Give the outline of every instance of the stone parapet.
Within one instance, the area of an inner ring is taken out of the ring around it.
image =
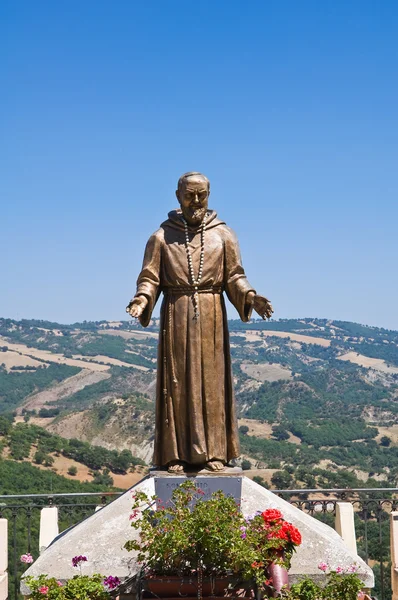
[[[8,561],[8,524],[7,519],[0,518],[0,600],[6,600],[8,596],[8,577],[7,573]]]
[[[75,573],[70,559],[78,553],[87,556],[88,562],[84,564],[84,573],[89,574],[98,573],[116,576],[121,579],[134,578],[141,566],[137,562],[137,552],[127,552],[124,548],[125,541],[138,537],[138,531],[130,527],[129,518],[132,503],[131,492],[142,491],[152,497],[155,493],[155,476],[149,476],[121,496],[74,527],[59,535],[28,570],[25,574],[36,576],[41,573],[47,573],[61,580],[70,579]],[[373,587],[374,583],[373,573],[363,560],[345,545],[341,537],[333,529],[295,507],[278,496],[239,473],[241,481],[241,505],[244,516],[275,507],[281,511],[285,519],[293,523],[301,532],[303,541],[292,561],[292,565],[289,575],[291,582],[296,581],[300,575],[308,575],[319,581],[325,576],[317,569],[320,562],[326,562],[332,570],[338,566],[346,567],[356,564],[365,587]],[[228,489],[227,481],[232,476],[221,474],[210,474],[212,489],[217,480],[218,489]],[[29,591],[22,581],[21,592],[26,595]],[[198,481],[202,482],[206,475],[201,473]],[[182,476],[172,478],[184,481],[186,477]]]
[[[391,578],[392,596],[392,600],[398,600],[398,511],[393,511],[390,515],[390,534],[391,556]]]
[[[336,531],[341,537],[346,545],[353,553],[357,554],[357,547],[354,517],[354,506],[349,502],[336,502],[336,512],[335,527]]]
[[[7,600],[8,596],[8,577],[7,573],[2,573],[4,574],[0,574],[0,600]]]

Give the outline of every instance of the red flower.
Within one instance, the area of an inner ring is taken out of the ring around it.
[[[282,514],[279,510],[275,509],[268,509],[261,513],[261,515],[265,522],[276,521],[282,518]]]
[[[273,534],[271,534],[267,537],[270,539],[279,539],[289,541],[289,540],[288,536],[286,532],[282,527],[281,529]]]
[[[299,531],[296,527],[292,526],[292,530],[290,532],[290,537],[292,542],[296,545],[300,545],[302,542],[302,537]]]
[[[254,568],[260,568],[264,566],[264,563],[263,562],[259,562],[255,561],[250,565]]]

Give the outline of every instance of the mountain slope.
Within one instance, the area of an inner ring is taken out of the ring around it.
[[[305,485],[305,481],[354,484],[366,479],[369,485],[378,480],[394,483],[398,476],[397,416],[398,406],[398,332],[351,323],[318,319],[290,319],[277,321],[230,322],[230,339],[238,412],[241,419],[241,435],[244,467],[253,467],[248,473],[290,485]],[[77,437],[109,449],[126,449],[148,462],[152,452],[158,320],[154,320],[146,331],[132,322],[106,322],[66,325],[37,321],[15,321],[0,318],[0,365],[2,351],[7,359],[0,371],[0,413],[13,410],[65,438]]]

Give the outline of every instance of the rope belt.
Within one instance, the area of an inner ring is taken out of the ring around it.
[[[166,296],[167,294],[180,296],[185,295],[192,295],[196,293],[200,294],[203,293],[209,293],[220,294],[224,291],[222,285],[209,286],[203,287],[190,285],[188,286],[174,286],[164,287],[163,291]]]

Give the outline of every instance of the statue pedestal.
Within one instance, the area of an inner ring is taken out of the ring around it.
[[[216,476],[213,475],[207,476],[198,475],[195,479],[195,484],[203,493],[203,500],[209,499],[213,493],[220,490],[226,495],[232,496],[235,500],[240,505],[242,493],[242,477],[223,476],[219,474]],[[162,477],[154,476],[155,494],[161,500],[161,504],[167,506],[170,500],[174,489],[175,489],[188,478],[183,476],[174,476]]]
[[[117,576],[121,579],[134,578],[140,569],[135,552],[127,552],[123,547],[126,541],[139,536],[138,531],[129,526],[129,516],[132,504],[131,493],[135,491],[143,491],[149,496],[155,495],[157,486],[164,485],[164,490],[171,489],[171,485],[184,481],[186,476],[175,476],[162,472],[153,473],[115,500],[68,531],[61,533],[24,574],[36,576],[44,572],[62,581],[71,578],[75,575],[71,559],[78,554],[86,555],[89,561],[84,564],[84,573],[89,575],[95,573]],[[360,557],[346,547],[342,539],[335,530],[310,516],[271,492],[244,476],[237,476],[235,481],[230,475],[222,473],[207,473],[196,477],[198,484],[205,485],[207,490],[223,489],[227,492],[230,484],[234,496],[239,493],[242,512],[246,516],[271,508],[279,509],[286,520],[294,524],[301,533],[303,542],[293,557],[289,577],[290,584],[298,581],[301,575],[307,575],[321,582],[325,576],[318,569],[319,562],[326,562],[332,570],[338,567],[347,567],[355,564],[365,587],[373,587],[374,581],[373,572]],[[21,582],[21,593],[25,595],[29,593],[27,586]]]
[[[242,477],[243,473],[241,467],[226,467],[224,471],[218,472],[210,471],[206,469],[202,469],[195,471],[189,471],[179,474],[170,473],[166,470],[160,470],[156,468],[151,469],[149,476],[154,478],[155,490],[156,496],[161,499],[163,505],[167,503],[171,497],[172,491],[187,479],[195,479],[195,484],[205,493],[204,498],[210,498],[211,494],[221,489],[227,495],[232,495],[238,504],[241,502]]]
[[[191,470],[184,471],[180,474],[170,473],[166,470],[162,470],[157,467],[151,468],[149,474],[150,477],[181,477],[181,478],[202,476],[209,477],[220,477],[220,478],[232,476],[239,476],[244,474],[241,467],[230,466],[226,466],[223,471],[211,471],[207,469]]]

